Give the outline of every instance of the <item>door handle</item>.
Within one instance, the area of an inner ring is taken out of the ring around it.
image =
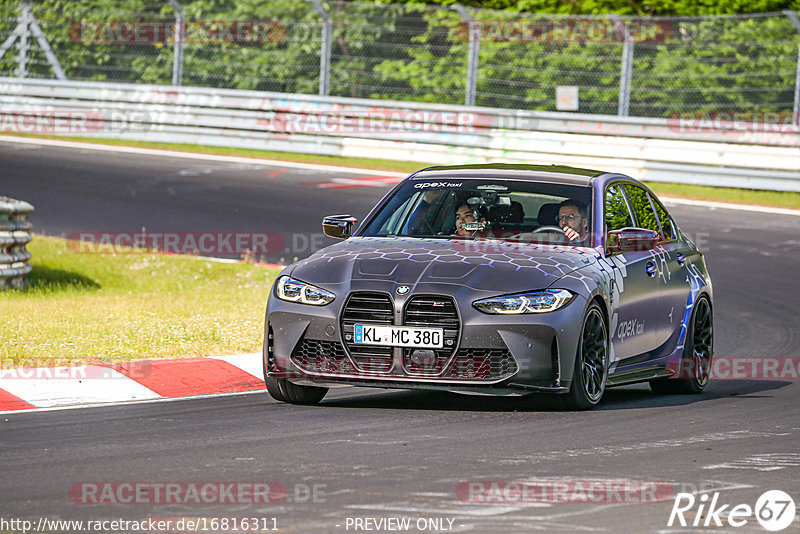
[[[646,264],[645,270],[649,277],[653,277],[655,276],[657,271],[655,263],[652,261],[648,261]]]
[[[679,252],[676,256],[677,263],[681,266],[685,265],[686,259],[685,255]]]

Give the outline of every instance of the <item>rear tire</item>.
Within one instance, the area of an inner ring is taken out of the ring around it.
[[[604,316],[601,309],[597,303],[592,303],[589,307],[583,321],[570,390],[563,398],[563,404],[565,408],[575,410],[587,410],[596,406],[604,394],[608,372],[608,336]]]
[[[711,306],[709,300],[706,296],[701,296],[695,305],[687,329],[687,333],[678,378],[659,379],[650,381],[650,387],[655,394],[697,394],[703,391],[708,383],[713,355],[713,318]]]
[[[294,384],[285,379],[281,379],[270,377],[266,377],[265,381],[267,390],[272,397],[277,401],[303,405],[313,405],[318,403],[323,399],[329,388],[310,386],[303,386]]]

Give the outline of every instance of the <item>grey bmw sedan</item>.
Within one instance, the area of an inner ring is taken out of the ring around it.
[[[426,168],[399,182],[360,223],[351,215],[334,215],[323,218],[324,233],[343,240],[283,269],[268,298],[263,355],[266,385],[270,395],[281,402],[317,404],[331,387],[350,386],[444,390],[463,393],[500,395],[555,394],[570,409],[589,409],[599,403],[607,387],[647,381],[655,392],[698,393],[706,387],[713,351],[712,287],[703,256],[649,188],[626,175],[560,166],[489,164]]]

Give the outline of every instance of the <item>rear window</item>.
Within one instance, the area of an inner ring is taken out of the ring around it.
[[[624,186],[627,198],[631,208],[634,212],[637,227],[660,232],[658,220],[651,204],[646,190],[640,187],[626,183]]]
[[[616,230],[623,228],[635,226],[620,184],[613,184],[607,188],[605,198],[605,222],[607,231]]]
[[[657,198],[650,194],[650,196],[656,211],[661,227],[664,240],[668,241],[676,239],[677,235],[675,230],[673,221],[666,210]]]

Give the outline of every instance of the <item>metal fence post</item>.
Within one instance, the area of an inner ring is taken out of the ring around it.
[[[474,20],[463,5],[457,4],[453,4],[453,9],[458,12],[463,22],[468,24],[469,45],[468,54],[467,75],[465,93],[465,105],[470,106],[475,106],[477,78],[479,58],[479,51],[481,32],[481,28]]]
[[[67,78],[59,62],[37,20],[31,11],[28,19],[29,27],[43,51],[50,64],[57,79],[62,80],[66,80]]]
[[[800,124],[800,39],[798,39],[798,52],[795,76],[795,82],[793,100],[793,124]],[[784,10],[783,13],[789,20],[796,32],[800,35],[800,22],[796,13],[791,10]]]
[[[608,17],[617,24],[617,28],[624,37],[621,63],[620,82],[618,109],[618,116],[627,116],[629,112],[630,96],[634,50],[634,41],[625,24],[615,14]]]
[[[174,34],[175,38],[173,58],[172,81],[172,86],[179,86],[182,84],[183,62],[184,57],[183,50],[185,31],[185,13],[178,0],[168,0],[175,12],[175,29]]]
[[[33,14],[31,0],[22,0],[19,5],[21,13],[18,19],[18,24],[0,47],[0,59],[9,50],[15,41],[19,39],[18,47],[19,51],[17,59],[18,63],[17,73],[18,77],[26,78],[29,72],[28,64],[30,57],[30,42],[31,34],[35,36],[46,57],[50,64],[57,79],[66,80],[66,76],[45,35]]]
[[[332,20],[322,5],[319,0],[310,0],[315,10],[323,20],[323,25],[321,35],[320,68],[319,95],[326,97],[329,93],[330,70],[331,62],[332,32],[333,28]]]
[[[2,58],[5,54],[11,47],[19,36],[21,28],[18,24],[12,32],[0,47],[0,58]]]
[[[22,78],[27,78],[29,72],[30,46],[30,23],[32,16],[32,9],[31,0],[21,0],[20,5],[21,13],[19,17],[18,49],[17,62],[18,60],[17,77]]]

